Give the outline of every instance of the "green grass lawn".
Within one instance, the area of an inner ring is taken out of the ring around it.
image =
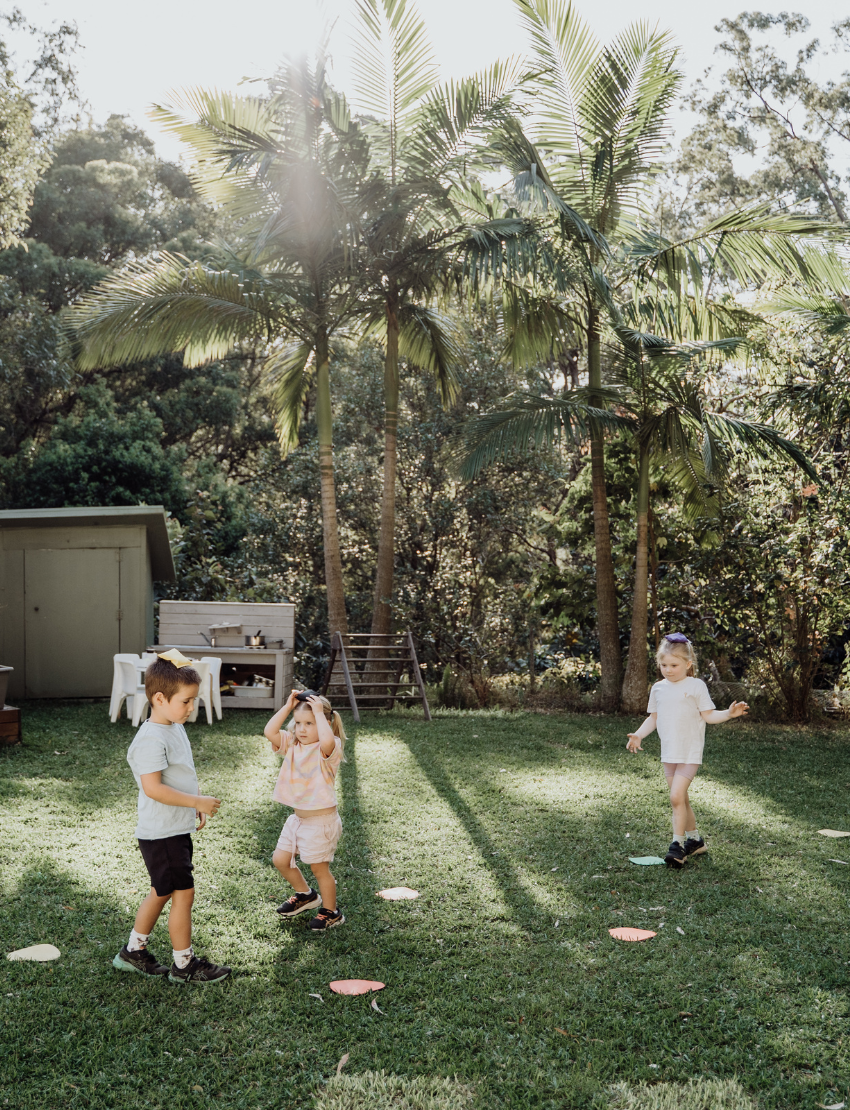
[[[339,790],[344,832],[334,871],[348,924],[324,935],[308,935],[304,918],[282,923],[273,910],[288,892],[269,861],[285,814],[270,798],[278,764],[261,734],[265,715],[233,710],[216,726],[189,725],[202,788],[225,799],[220,813],[196,839],[195,949],[235,968],[227,984],[192,989],[117,972],[110,966],[149,884],[134,839],[135,787],[124,755],[134,732],[127,721],[110,726],[105,705],[26,707],[24,748],[0,752],[0,852],[3,950],[52,941],[63,953],[54,964],[3,963],[0,1105],[20,1110],[217,1107],[345,1110],[356,1107],[479,1108],[806,1108],[850,1097],[848,893],[850,877],[850,842],[817,836],[819,827],[850,829],[850,744],[846,730],[815,732],[738,724],[709,727],[706,766],[691,795],[712,852],[680,872],[630,865],[628,855],[664,854],[671,830],[655,738],[644,756],[625,752],[626,719],[560,715],[446,714],[428,725],[412,715],[375,716],[352,732]],[[384,980],[376,1013],[368,998],[335,997],[327,983],[346,976]],[[619,944],[607,932],[619,924],[656,929],[657,937],[643,944]],[[405,884],[422,892],[417,902],[385,903],[374,891]],[[171,955],[163,921],[150,942],[160,959]],[[348,1053],[342,1081],[325,1083]]]

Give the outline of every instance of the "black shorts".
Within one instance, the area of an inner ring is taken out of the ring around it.
[[[158,896],[165,897],[177,890],[194,888],[193,871],[193,842],[189,832],[160,839],[139,839],[138,844],[150,877],[152,887]]]

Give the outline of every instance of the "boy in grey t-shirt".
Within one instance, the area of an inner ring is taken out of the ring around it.
[[[113,967],[154,976],[167,974],[172,983],[206,983],[224,980],[232,969],[195,956],[191,941],[194,889],[191,833],[205,826],[207,815],[215,815],[221,803],[217,798],[200,795],[189,739],[183,726],[193,710],[200,683],[198,674],[180,653],[173,650],[150,664],[145,673],[145,691],[151,706],[151,717],[141,725],[126,755],[139,788],[136,837],[151,880],[151,891],[139,907],[129,941],[114,958]],[[174,959],[171,969],[159,964],[147,947],[148,938],[167,902],[172,901],[168,924]]]

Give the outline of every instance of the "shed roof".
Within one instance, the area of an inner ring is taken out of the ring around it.
[[[173,557],[167,533],[165,509],[161,506],[95,506],[91,507],[70,507],[35,509],[0,510],[0,528],[30,527],[134,525],[146,526],[147,531],[153,578],[162,581],[176,581]]]

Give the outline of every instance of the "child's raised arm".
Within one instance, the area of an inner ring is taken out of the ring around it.
[[[645,720],[637,731],[638,732],[628,734],[627,749],[631,752],[635,752],[642,749],[641,740],[648,736],[655,730],[657,721],[657,713],[651,713]]]
[[[325,715],[324,707],[319,697],[314,696],[307,699],[306,703],[312,709],[316,722],[321,752],[326,758],[335,750],[335,736],[330,723]]]
[[[269,741],[274,751],[278,751],[281,745],[281,732],[283,724],[298,702],[297,691],[293,690],[284,706],[268,721],[264,729],[264,735]]]
[[[701,714],[702,719],[708,723],[715,724],[724,723],[731,719],[748,714],[748,703],[734,701],[727,710],[717,710],[717,709],[702,711]]]

